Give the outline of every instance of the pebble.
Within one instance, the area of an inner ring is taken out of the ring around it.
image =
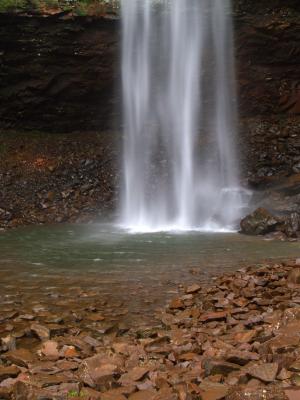
[[[0,398],[10,398],[23,392],[28,398],[62,396],[69,392],[80,398],[93,398],[101,400],[175,400],[200,398],[204,400],[298,400],[300,380],[300,334],[300,308],[296,300],[300,298],[300,285],[294,283],[297,269],[294,261],[280,264],[264,264],[259,267],[248,267],[234,273],[218,277],[211,283],[196,282],[182,290],[182,295],[175,297],[163,311],[158,313],[161,322],[156,325],[126,329],[113,320],[106,317],[104,322],[96,306],[97,292],[91,293],[94,302],[60,318],[57,325],[52,322],[57,319],[56,311],[36,304],[34,318],[19,318],[31,314],[18,305],[19,317],[9,318],[10,334],[2,334],[0,352]],[[113,316],[114,306],[104,302]],[[10,309],[9,315],[15,316],[17,311]]]

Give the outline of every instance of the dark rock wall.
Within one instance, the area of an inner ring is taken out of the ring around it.
[[[120,96],[117,92],[117,85],[120,75],[118,68],[119,52],[119,22],[114,20],[79,18],[69,20],[55,17],[10,17],[1,15],[0,20],[0,127],[58,132],[101,130],[112,128],[120,113],[118,108]],[[300,4],[298,0],[273,0],[235,0],[235,27],[237,66],[240,106],[240,153],[244,168],[243,176],[256,184],[257,179],[275,175],[288,175],[300,171],[300,48],[299,44],[300,30]]]
[[[97,130],[111,127],[115,110],[115,83],[116,61],[118,57],[118,45],[117,21],[101,19],[93,20],[86,18],[79,18],[67,20],[55,17],[25,17],[0,15],[0,127],[60,132]]]
[[[277,175],[287,175],[297,172],[299,162],[300,138],[300,48],[299,44],[300,34],[300,2],[295,0],[279,1],[256,0],[252,1],[238,0],[236,4],[235,15],[235,23],[240,110],[241,124],[240,129],[242,146],[241,155],[244,161],[244,171],[254,185],[262,178]]]

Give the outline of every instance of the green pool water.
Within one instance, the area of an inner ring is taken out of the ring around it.
[[[170,279],[173,271],[178,269],[182,271],[188,266],[195,266],[200,268],[204,274],[214,274],[233,268],[240,263],[246,263],[257,262],[263,259],[273,259],[295,257],[300,256],[300,244],[296,242],[289,242],[267,241],[261,238],[241,235],[233,233],[203,233],[199,232],[175,233],[130,234],[112,225],[106,224],[88,225],[70,225],[44,226],[23,228],[1,233],[0,238],[1,257],[0,262],[1,268],[10,268],[12,272],[27,274],[33,271],[52,273],[99,273],[116,272],[120,273],[128,271],[134,272],[137,276],[142,275],[146,271],[158,272],[164,270],[170,272]]]
[[[261,263],[265,260],[275,260],[300,257],[300,244],[296,242],[283,242],[267,241],[257,237],[252,237],[231,233],[203,233],[197,232],[177,233],[130,234],[112,225],[106,224],[94,225],[67,225],[28,227],[0,233],[0,300],[3,307],[18,301],[27,306],[38,303],[49,304],[50,299],[61,298],[74,300],[79,294],[86,297],[99,295],[104,303],[125,305],[130,316],[150,313],[162,305],[177,292],[179,284],[187,284],[195,280],[208,282],[212,277],[224,272],[228,272],[249,264]]]

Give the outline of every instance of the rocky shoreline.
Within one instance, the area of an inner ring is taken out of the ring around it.
[[[108,323],[97,307],[82,305],[83,311],[71,325],[66,318],[56,315],[54,310],[45,310],[37,304],[30,310],[7,303],[1,312],[0,385],[0,399],[52,399],[61,400],[70,398],[112,400],[287,400],[299,399],[300,392],[300,259],[289,262],[257,265],[215,278],[210,285],[195,281],[181,289],[181,294],[172,300],[164,310],[157,315],[159,322],[141,330],[135,328],[127,329],[116,323]]]
[[[257,186],[253,192],[253,196],[251,204],[252,208],[258,207],[250,214],[244,217],[241,221],[241,232],[250,235],[264,235],[267,239],[288,240],[299,240],[300,234],[300,210],[299,203],[300,173],[295,173],[287,177],[274,177],[262,178],[257,181]]]
[[[0,230],[4,230],[29,225],[69,223],[88,223],[108,219],[115,215],[119,199],[121,134],[110,131],[63,134],[48,134],[40,132],[0,131],[0,177],[2,184],[0,192]],[[249,235],[260,235],[269,240],[300,240],[300,212],[299,203],[300,173],[286,177],[275,177],[261,178],[252,183],[252,199],[249,208],[256,210],[241,220],[241,233]]]
[[[119,176],[117,171],[119,148],[117,142],[118,138],[110,132],[86,132],[83,139],[82,133],[48,135],[40,132],[22,132],[0,131],[0,178],[1,182],[0,197],[0,231],[26,225],[55,224],[67,222],[72,223],[82,223],[95,222],[99,218],[104,219],[114,212],[116,208]]]
[[[120,139],[121,132],[120,57],[120,20],[103,15],[77,17],[67,13],[48,15],[1,14],[0,19],[0,88],[0,177],[2,184],[0,191],[0,229],[28,225],[67,222],[88,222],[115,212],[118,199],[119,148],[112,144]],[[254,191],[251,210],[263,208],[269,215],[266,219],[259,211],[258,222],[256,214],[250,228],[242,229],[243,233],[252,234],[258,231],[268,239],[297,240],[300,234],[300,217],[299,198],[300,194],[299,137],[300,117],[299,73],[300,53],[298,47],[300,5],[294,0],[269,2],[265,0],[254,1],[236,0],[234,4],[234,24],[236,48],[237,86],[239,94],[239,119],[237,148],[239,153],[242,186]],[[53,154],[49,159],[43,150],[44,146]],[[26,148],[32,149],[28,158]],[[31,139],[39,131],[38,139]]]

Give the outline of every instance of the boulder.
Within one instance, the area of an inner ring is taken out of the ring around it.
[[[270,212],[263,208],[258,208],[251,214],[242,219],[240,224],[241,228],[241,232],[248,235],[264,235],[276,230],[276,229],[281,222],[280,219],[272,215]]]

